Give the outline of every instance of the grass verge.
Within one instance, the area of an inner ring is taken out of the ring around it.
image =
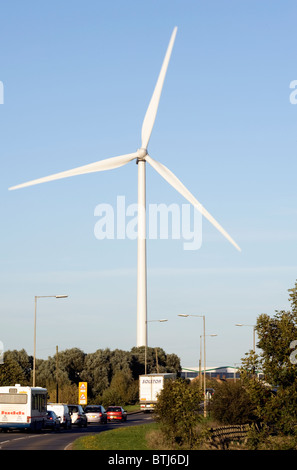
[[[151,450],[146,438],[147,434],[158,429],[158,423],[150,423],[148,424],[119,428],[99,433],[95,435],[82,437],[76,440],[73,445],[73,450]]]

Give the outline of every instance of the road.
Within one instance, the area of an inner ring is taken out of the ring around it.
[[[61,430],[60,432],[44,431],[35,434],[22,431],[13,431],[0,433],[0,450],[8,450],[12,451],[19,450],[71,450],[71,444],[77,439],[82,436],[90,435],[124,426],[133,426],[146,423],[152,421],[152,414],[136,413],[134,414],[129,414],[126,422],[122,423],[109,423],[105,425],[98,424],[89,424],[87,428],[79,428],[73,425],[71,430]]]

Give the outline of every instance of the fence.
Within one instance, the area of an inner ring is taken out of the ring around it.
[[[237,441],[246,438],[248,433],[252,428],[250,424],[246,424],[242,425],[233,425],[223,426],[216,428],[212,428],[210,431],[210,437],[213,444],[220,447],[227,448],[232,441]],[[260,431],[260,427],[254,424],[253,426],[256,431]]]

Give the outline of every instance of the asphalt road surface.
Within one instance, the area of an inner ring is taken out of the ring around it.
[[[133,426],[150,422],[153,418],[151,414],[139,413],[129,414],[126,422],[121,423],[109,423],[105,425],[99,424],[89,424],[87,428],[80,428],[73,425],[71,430],[62,430],[58,432],[48,431],[42,431],[38,433],[31,433],[24,431],[17,431],[17,430],[0,433],[0,450],[8,450],[12,451],[21,450],[71,450],[71,444],[77,439],[82,436],[91,435],[101,432],[106,431],[120,427],[129,426]]]

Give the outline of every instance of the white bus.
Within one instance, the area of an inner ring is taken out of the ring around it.
[[[28,387],[17,384],[14,386],[4,386],[0,387],[0,430],[15,429],[28,429],[34,431],[42,429],[45,424],[47,409],[47,389],[39,387]]]

